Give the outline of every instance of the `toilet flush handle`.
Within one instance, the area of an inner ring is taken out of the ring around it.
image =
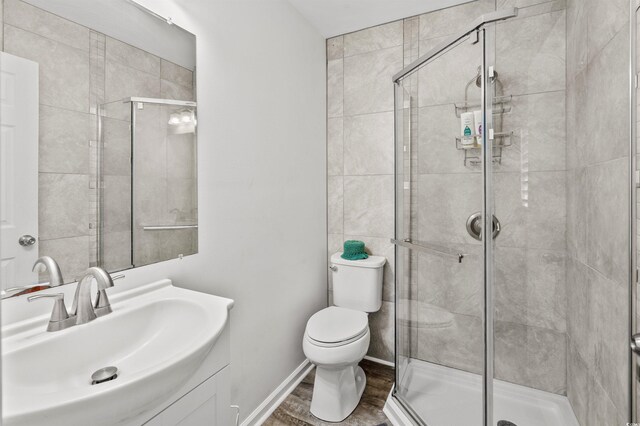
[[[336,271],[339,269],[334,265],[330,265],[329,268],[330,270],[335,272]]]

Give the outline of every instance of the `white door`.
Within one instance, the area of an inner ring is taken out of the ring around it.
[[[0,52],[0,122],[1,126],[0,141],[0,285],[3,289],[37,283],[38,276],[30,270],[38,256],[38,106],[38,63]],[[34,237],[36,242],[29,241],[28,235]],[[22,246],[19,239],[24,236]]]

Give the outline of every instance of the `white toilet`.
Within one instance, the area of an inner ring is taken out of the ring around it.
[[[366,259],[353,261],[342,259],[340,252],[331,256],[330,268],[333,280],[333,301],[335,305],[319,311],[308,320],[303,341],[303,349],[306,356],[316,367],[315,381],[310,411],[313,415],[322,420],[332,422],[339,422],[345,419],[357,406],[365,387],[366,379],[364,372],[358,365],[367,352],[370,340],[368,321],[368,313],[377,311],[381,308],[382,298],[383,270],[386,258],[378,256],[370,256]]]

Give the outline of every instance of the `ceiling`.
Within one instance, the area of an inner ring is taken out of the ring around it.
[[[474,0],[288,0],[322,35],[328,38],[404,18],[455,5],[465,3]]]

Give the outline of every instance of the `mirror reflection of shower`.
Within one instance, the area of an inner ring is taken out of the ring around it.
[[[98,153],[102,179],[99,185],[99,196],[100,226],[98,234],[99,253],[106,253],[102,248],[109,247],[108,251],[120,253],[118,257],[99,257],[99,261],[113,270],[180,257],[197,252],[197,229],[198,225],[196,159],[197,102],[166,99],[132,97],[120,101],[112,102],[100,106],[101,148]],[[129,151],[130,164],[113,164],[111,151],[116,146]],[[111,175],[118,172],[118,179],[113,179]],[[120,197],[124,193],[131,193],[130,197]],[[127,138],[126,144],[118,140]]]

